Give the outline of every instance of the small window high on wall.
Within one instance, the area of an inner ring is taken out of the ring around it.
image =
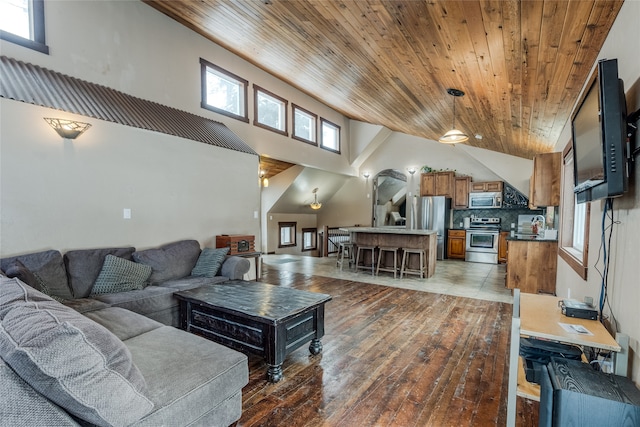
[[[44,0],[0,0],[0,38],[7,41],[41,52],[46,54],[50,53],[45,41]]]
[[[201,107],[245,122],[249,122],[247,110],[247,93],[248,81],[241,78],[201,58],[201,86],[202,94]]]
[[[254,84],[254,92],[255,96],[254,107],[255,111],[254,118],[254,125],[279,133],[283,135],[288,135],[287,130],[287,116],[286,112],[288,101]]]
[[[293,119],[293,138],[313,145],[317,145],[317,115],[310,112],[292,103]]]
[[[321,148],[338,153],[340,153],[340,127],[337,125],[328,121],[328,120],[321,118]]]

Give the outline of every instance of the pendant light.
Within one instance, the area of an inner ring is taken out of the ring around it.
[[[310,206],[313,210],[317,210],[321,208],[322,204],[323,203],[318,202],[317,198],[317,194],[318,188],[316,188],[313,190],[314,196],[314,202],[311,203]]]
[[[439,138],[439,142],[449,144],[453,144],[467,141],[469,139],[468,136],[461,131],[455,128],[455,101],[456,97],[460,97],[464,96],[464,92],[460,90],[452,88],[447,89],[447,93],[453,96],[453,122],[452,129]]]

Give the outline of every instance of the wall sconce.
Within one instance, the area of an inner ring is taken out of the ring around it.
[[[310,205],[311,209],[316,210],[320,209],[322,205],[322,203],[318,202],[317,198],[317,194],[318,188],[316,188],[313,190],[314,196],[314,202],[310,203]]]
[[[92,124],[75,121],[55,118],[43,118],[62,138],[69,139],[75,139],[89,128],[90,128]]]
[[[269,185],[269,180],[266,176],[266,175],[265,171],[260,171],[260,177],[261,185],[264,187],[268,187]]]
[[[370,173],[367,171],[366,170],[363,174],[363,176],[366,180],[368,183],[368,178],[370,177]]]
[[[412,176],[414,175],[417,169],[414,167],[411,167],[407,168],[407,170],[410,174]]]

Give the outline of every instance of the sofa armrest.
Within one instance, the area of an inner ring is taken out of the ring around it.
[[[251,266],[250,261],[246,258],[235,256],[228,256],[223,263],[220,270],[218,274],[227,277],[231,280],[242,280],[244,275],[249,271]]]

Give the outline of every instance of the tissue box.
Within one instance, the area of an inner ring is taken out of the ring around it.
[[[540,239],[549,240],[557,240],[558,236],[558,230],[552,229],[545,229],[541,235]]]

